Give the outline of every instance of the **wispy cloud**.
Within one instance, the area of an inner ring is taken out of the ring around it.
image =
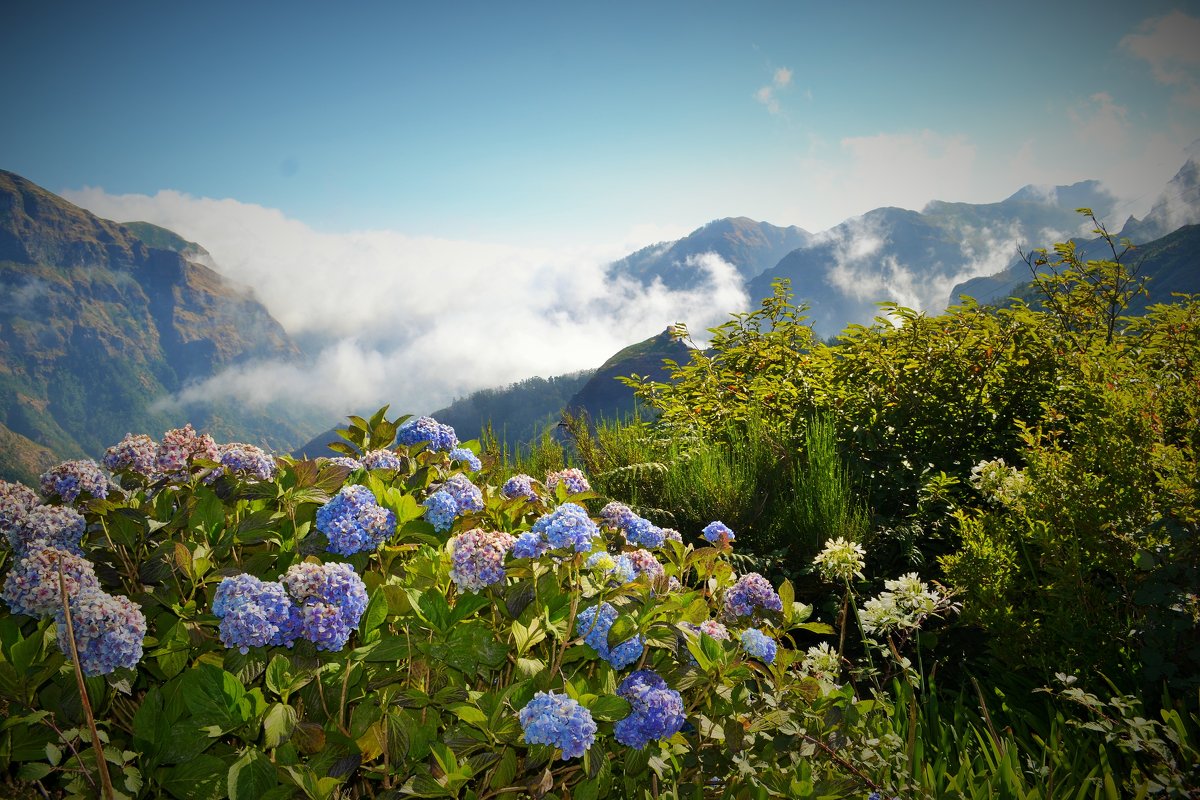
[[[659,333],[667,324],[681,319],[700,331],[748,303],[735,269],[714,257],[697,262],[705,278],[686,292],[610,279],[605,270],[609,262],[647,243],[646,238],[603,246],[556,250],[412,236],[386,230],[322,233],[273,209],[231,200],[212,200],[166,190],[155,195],[111,195],[97,188],[63,192],[68,199],[108,219],[153,221],[205,246],[218,271],[250,287],[287,330],[317,344],[314,363],[304,367],[279,363],[243,365],[182,393],[180,402],[225,395],[260,405],[283,397],[300,398],[339,415],[375,404],[392,403],[396,410],[429,411],[463,393],[540,374],[545,376],[596,366],[628,343]],[[661,231],[644,230],[640,235],[660,238]]]
[[[791,85],[793,77],[793,73],[791,69],[784,67],[779,67],[773,72],[772,82],[759,88],[754,94],[755,99],[767,108],[768,112],[772,114],[778,114],[782,111],[777,95],[780,90],[785,89]]]
[[[1187,15],[1179,10],[1163,16],[1146,19],[1137,30],[1121,39],[1120,46],[1133,55],[1149,63],[1156,80],[1165,85],[1178,88],[1179,99],[1194,107],[1200,107],[1200,19]]]

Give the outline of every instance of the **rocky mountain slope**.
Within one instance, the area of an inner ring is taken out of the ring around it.
[[[277,418],[274,413],[221,404],[173,408],[161,402],[190,381],[208,378],[227,365],[260,358],[293,359],[300,355],[293,341],[249,291],[230,284],[215,271],[190,259],[204,255],[202,248],[158,227],[142,224],[125,226],[97,217],[13,173],[0,171],[0,376],[0,478],[28,480],[55,459],[96,455],[131,431],[160,435],[164,429],[190,421],[223,439],[241,438],[270,446],[286,446],[302,439],[304,424]]]

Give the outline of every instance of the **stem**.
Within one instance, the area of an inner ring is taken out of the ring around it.
[[[97,756],[97,762],[101,783],[106,800],[113,800],[114,792],[105,756],[98,733],[81,667],[69,604],[67,588],[60,560],[57,565],[61,601],[77,685],[80,692],[81,702],[91,737],[93,748]]]
[[[825,752],[828,756],[840,766],[853,774],[866,783],[871,790],[875,791],[879,791],[882,787],[874,782],[871,778],[851,763],[842,757],[833,749],[823,741],[804,732],[800,732],[800,737],[809,742],[815,745]]]
[[[339,710],[338,726],[343,734],[350,737],[350,732],[346,725],[345,719],[349,680],[353,667],[351,657],[348,656],[342,683]]]

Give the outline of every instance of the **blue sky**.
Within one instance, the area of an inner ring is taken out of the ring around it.
[[[1200,2],[757,2],[243,2],[76,2],[8,0],[0,5],[1,168],[17,172],[105,218],[157,222],[206,247],[217,270],[252,289],[275,317],[314,352],[315,366],[247,364],[189,391],[193,396],[232,395],[252,403],[300,395],[340,415],[384,404],[422,413],[472,389],[595,366],[626,345],[682,320],[698,332],[751,303],[731,266],[712,258],[696,262],[696,284],[676,291],[613,280],[605,265],[641,246],[681,236],[715,218],[740,215],[817,232],[882,205],[919,209],[931,199],[994,203],[1027,184],[1063,184],[1096,177],[1124,200],[1120,214],[1144,212],[1200,136]],[[994,241],[958,278],[992,273],[1010,262],[1017,246],[1047,246],[1070,232],[1040,232],[1033,242],[996,230]]]
[[[609,240],[639,225],[690,229],[719,216],[742,215],[819,230],[881,204],[918,206],[927,199],[997,201],[1026,183],[1104,178],[1135,199],[1182,164],[1181,147],[1200,136],[1196,81],[1200,44],[1165,67],[1183,74],[1171,84],[1128,44],[1130,35],[1155,35],[1154,19],[1200,17],[1196,3],[833,3],[829,2],[471,3],[71,3],[12,0],[0,12],[0,43],[10,65],[0,77],[7,122],[0,130],[2,165],[57,191],[92,186],[117,194],[170,190],[267,206],[323,231],[375,229],[521,244]]]

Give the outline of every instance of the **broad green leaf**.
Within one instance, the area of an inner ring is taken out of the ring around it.
[[[610,648],[616,647],[630,638],[637,633],[637,623],[630,615],[621,613],[613,623],[608,632],[607,637],[608,644]]]
[[[613,722],[623,719],[628,716],[631,711],[631,705],[626,699],[616,695],[605,695],[598,698],[590,705],[589,710],[595,720]]]
[[[281,703],[277,703],[270,707],[263,720],[264,746],[268,749],[275,748],[290,738],[297,724],[297,710],[291,706]]]
[[[219,800],[227,796],[227,776],[228,764],[213,755],[201,754],[192,759],[165,770],[159,781],[161,787],[178,800]]]
[[[276,769],[267,756],[256,748],[251,747],[230,767],[227,777],[227,789],[230,800],[258,800],[263,793],[277,785]]]

